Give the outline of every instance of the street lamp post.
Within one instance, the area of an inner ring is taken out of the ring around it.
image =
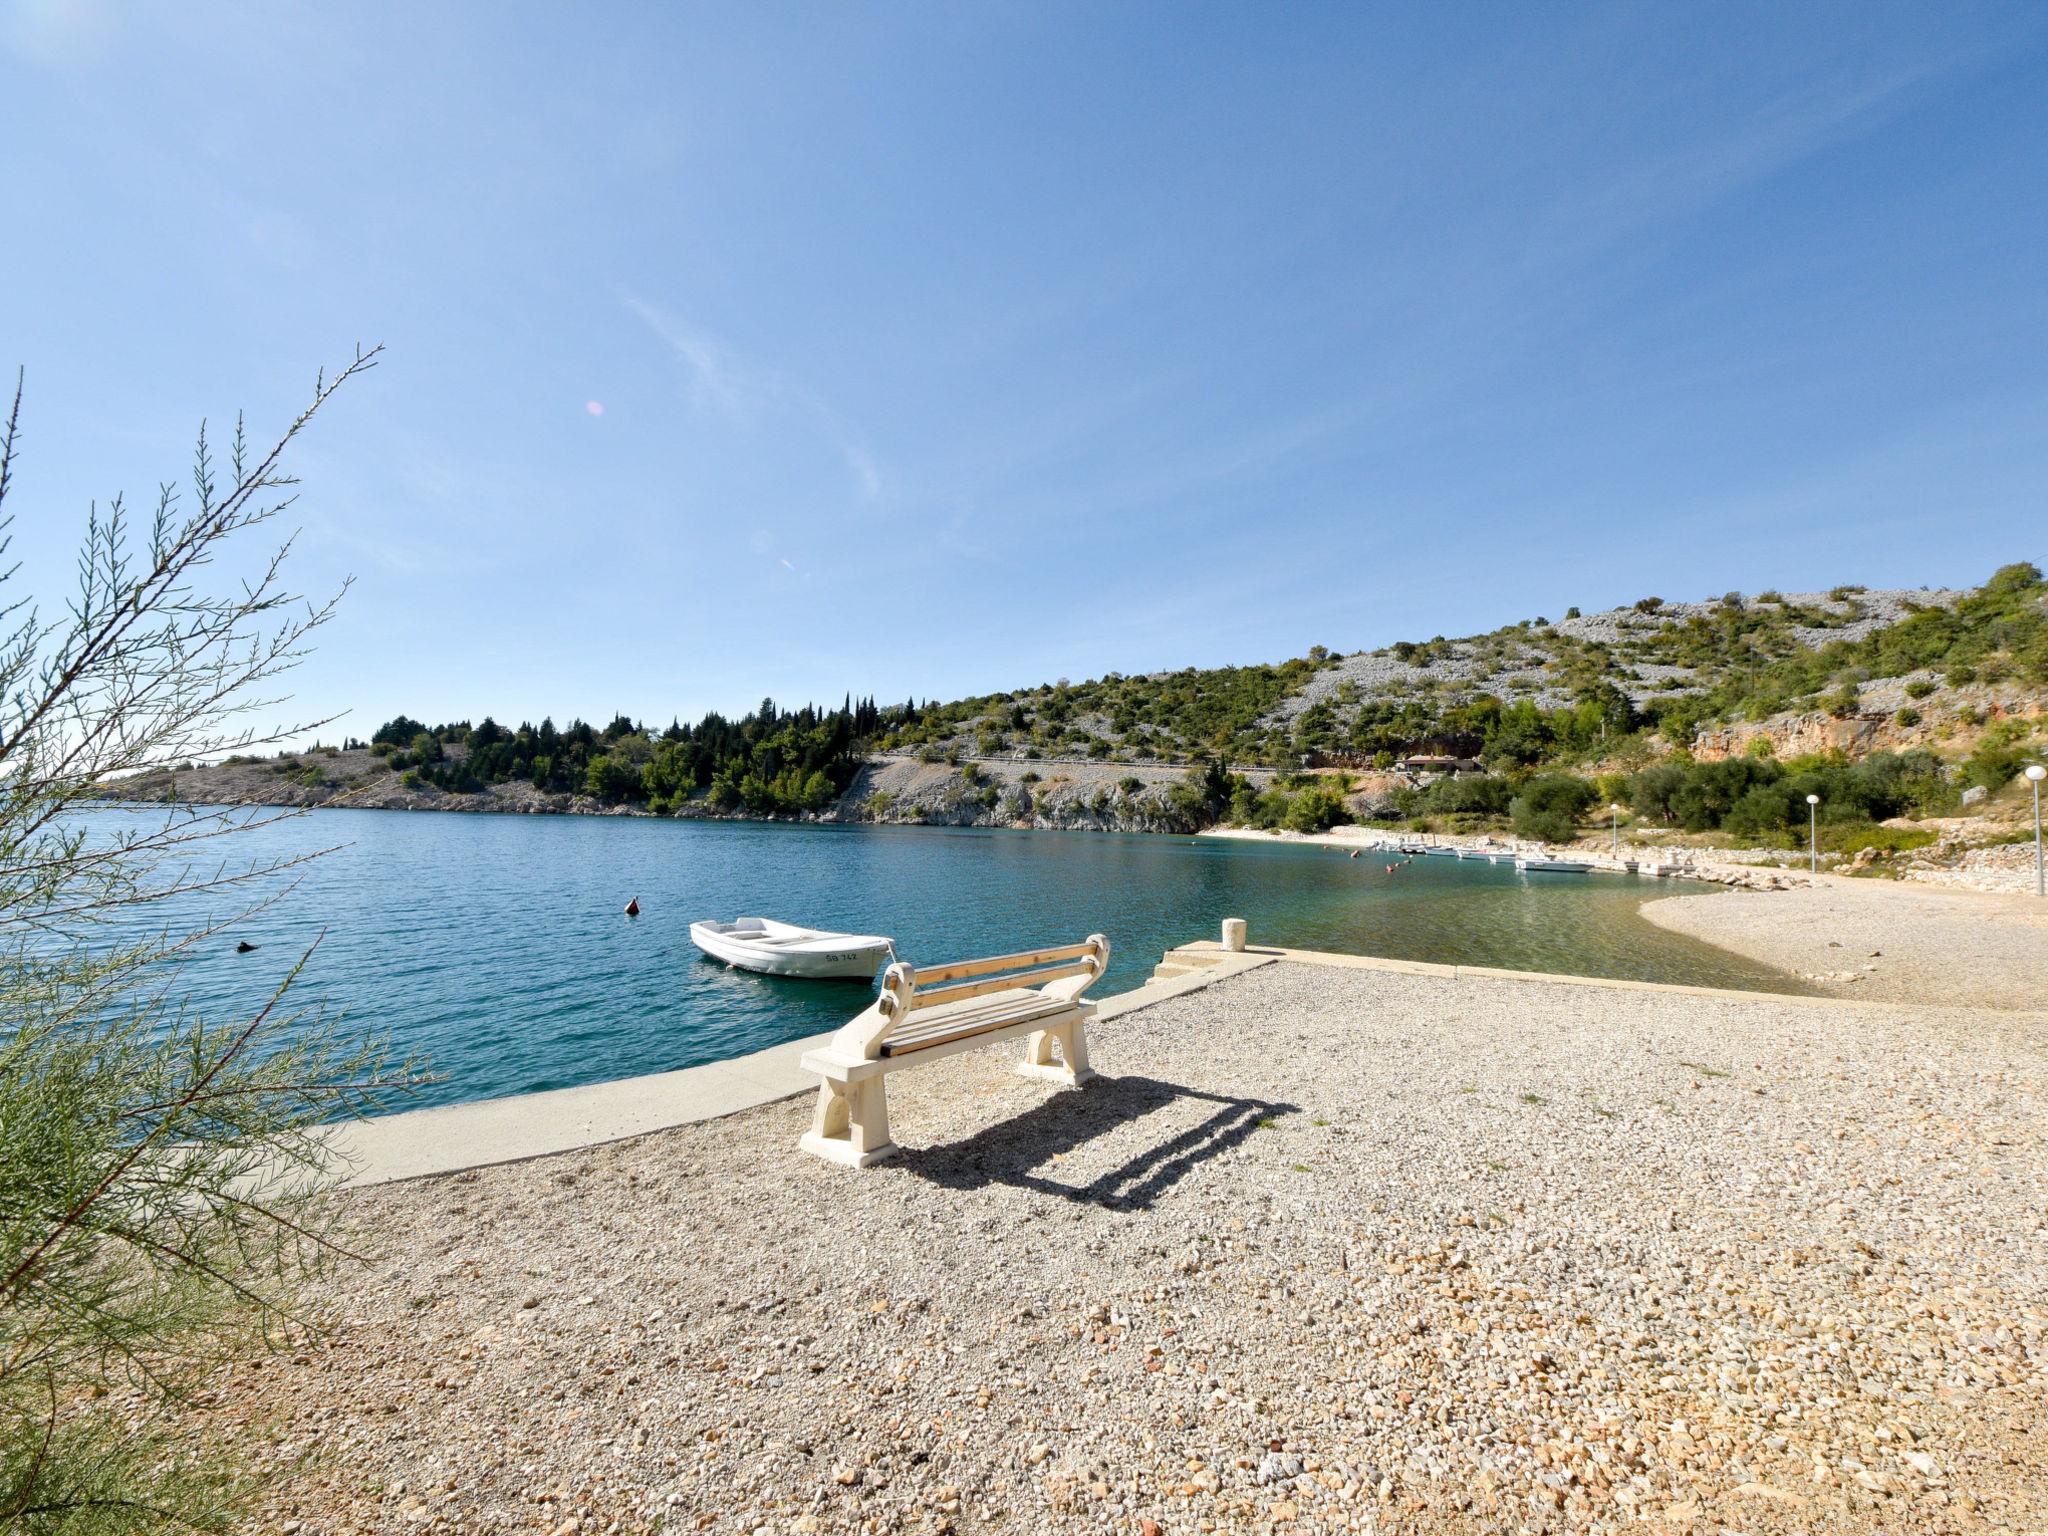
[[[1806,797],[1810,815],[1810,871],[1817,874],[1818,867],[1817,856],[1817,808],[1821,798],[1815,793],[1809,793]]]
[[[2025,768],[2025,775],[2031,783],[2033,791],[2036,856],[2036,875],[2037,897],[2048,895],[2048,878],[2044,878],[2043,843],[2041,801],[2041,788],[2043,779],[2048,777],[2048,767],[2037,764]]]
[[[1610,806],[1612,816],[1611,835],[1611,851],[1613,856],[1618,859],[1618,817],[1622,808],[1617,803]]]

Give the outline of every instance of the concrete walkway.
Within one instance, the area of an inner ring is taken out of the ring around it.
[[[603,1083],[384,1116],[337,1127],[332,1141],[349,1168],[344,1184],[365,1185],[444,1174],[569,1151],[731,1114],[814,1090],[818,1080],[798,1065],[803,1054],[830,1039],[824,1033],[721,1062]],[[1572,987],[1752,1000],[1772,994],[1615,979],[1449,965],[1255,945],[1235,954],[1211,940],[1168,950],[1161,971],[1196,968],[1099,1001],[1097,1019],[1106,1021],[1206,987],[1250,969],[1282,961],[1464,980],[1512,980]],[[1878,999],[1801,997],[1800,1002],[1851,1008],[1873,1006]]]
[[[798,1066],[803,1053],[829,1041],[822,1033],[728,1060],[680,1070],[569,1088],[381,1116],[338,1126],[330,1139],[348,1169],[345,1185],[368,1185],[436,1175],[563,1152],[720,1117],[816,1089],[818,1079]],[[1152,983],[1099,1001],[1097,1019],[1112,1019],[1278,959],[1274,953],[1230,955],[1198,973]]]

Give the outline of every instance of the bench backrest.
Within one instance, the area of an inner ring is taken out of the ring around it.
[[[1031,989],[1063,1002],[1073,1002],[1106,971],[1110,944],[1104,935],[1096,934],[1077,944],[923,967],[899,960],[886,969],[878,999],[834,1036],[832,1049],[865,1060],[879,1059],[883,1043],[916,1012],[1019,988]]]

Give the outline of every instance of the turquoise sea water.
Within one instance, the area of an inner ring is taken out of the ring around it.
[[[238,859],[338,846],[305,869],[300,886],[272,907],[205,943],[184,963],[178,989],[208,1011],[253,1010],[322,931],[326,932],[296,991],[392,1035],[399,1049],[426,1051],[442,1079],[411,1102],[425,1105],[520,1093],[695,1065],[838,1026],[866,1003],[862,983],[785,981],[730,970],[698,955],[686,931],[695,918],[764,914],[819,927],[890,934],[903,958],[927,964],[1107,933],[1114,961],[1102,994],[1139,985],[1168,946],[1214,935],[1223,916],[1246,917],[1254,942],[1397,957],[1758,989],[1790,989],[1789,977],[1648,925],[1637,911],[1645,898],[1691,888],[1621,876],[1518,875],[1512,868],[1437,858],[1400,863],[1303,846],[1161,836],[320,810],[232,840]],[[636,895],[643,915],[621,915]]]

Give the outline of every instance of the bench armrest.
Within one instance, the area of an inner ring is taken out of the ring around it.
[[[906,963],[896,961],[885,970],[881,993],[872,1004],[834,1034],[829,1049],[835,1056],[856,1061],[879,1059],[881,1046],[890,1031],[910,1012],[915,994],[914,969]]]
[[[1090,953],[1087,960],[1089,967],[1087,974],[1052,982],[1039,989],[1047,996],[1073,1003],[1106,972],[1111,945],[1103,934],[1091,934],[1086,942]]]

